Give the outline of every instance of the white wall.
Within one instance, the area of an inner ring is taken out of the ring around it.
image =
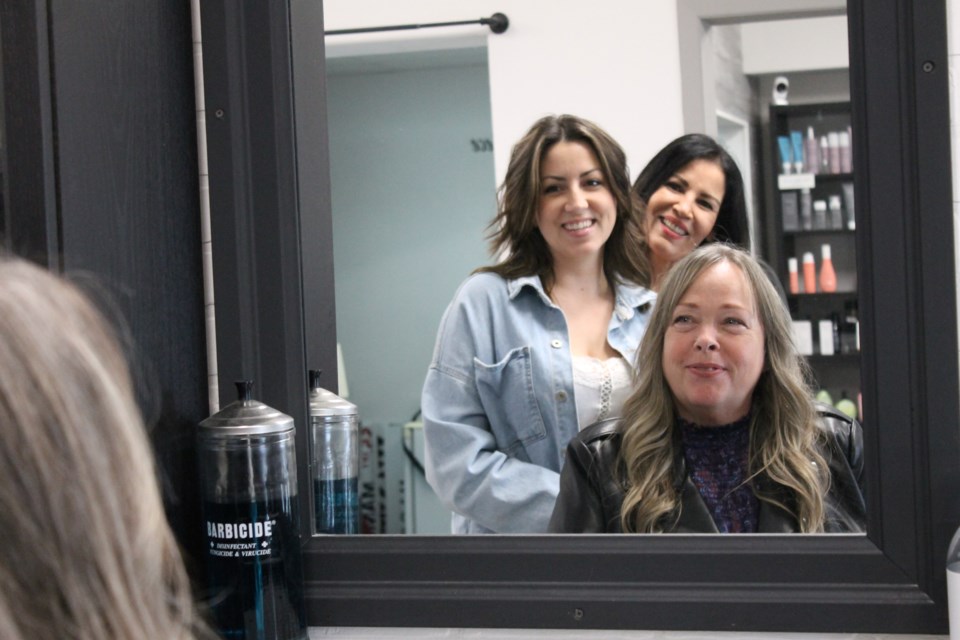
[[[683,132],[676,0],[644,0],[640,2],[583,2],[576,0],[408,0],[393,3],[380,0],[324,0],[326,30],[388,25],[468,20],[487,17],[498,11],[507,14],[511,26],[503,35],[489,35],[490,87],[496,181],[502,182],[511,147],[539,116],[564,112],[591,119],[610,133],[627,150],[633,176],[666,143]],[[346,40],[383,40],[383,35],[335,36],[338,47]],[[423,37],[401,33],[393,38]],[[489,28],[477,26],[476,31],[489,34]]]
[[[807,71],[848,68],[848,43],[846,18],[841,16],[795,20],[770,21],[741,25],[743,60],[743,73],[750,74],[787,73],[793,71]],[[784,43],[791,43],[791,46],[780,46]]]
[[[496,209],[492,154],[470,143],[491,138],[486,65],[474,64],[329,76],[327,85],[333,219],[337,328],[351,400],[357,406],[362,424],[407,423],[420,408],[420,396],[441,315],[459,284],[475,268],[489,261],[483,234]]]

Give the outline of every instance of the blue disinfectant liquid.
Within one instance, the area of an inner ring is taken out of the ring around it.
[[[315,527],[316,533],[330,534],[356,534],[359,530],[359,507],[358,478],[350,478],[330,480],[315,480],[314,485],[315,513]]]
[[[211,612],[218,630],[225,639],[260,640],[307,640],[299,546],[300,538],[291,510],[271,509],[265,501],[226,504],[204,501]]]

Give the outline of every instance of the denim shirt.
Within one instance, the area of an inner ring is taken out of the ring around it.
[[[426,477],[443,504],[454,512],[452,533],[545,533],[559,489],[559,474],[567,444],[579,431],[567,324],[562,310],[549,299],[537,275],[508,281],[493,273],[474,274],[462,284],[441,320],[435,349],[423,389],[421,406],[426,448]],[[638,286],[618,282],[607,338],[610,345],[632,365],[657,294]]]

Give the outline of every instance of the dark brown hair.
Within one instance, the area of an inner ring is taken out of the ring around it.
[[[616,204],[616,221],[610,237],[604,247],[604,271],[611,284],[618,278],[643,286],[649,286],[650,274],[636,202],[631,190],[625,153],[616,141],[596,124],[572,115],[542,117],[513,148],[505,179],[498,192],[498,212],[488,228],[492,255],[507,254],[503,262],[477,270],[496,273],[509,279],[537,274],[547,284],[553,277],[552,254],[537,225],[541,188],[541,165],[548,151],[558,142],[579,142],[590,148],[596,156]]]
[[[653,193],[690,162],[700,159],[716,162],[721,168],[725,177],[725,190],[713,230],[703,242],[708,243],[713,241],[728,242],[749,250],[750,246],[748,219],[742,174],[730,154],[712,138],[706,135],[694,133],[681,136],[670,142],[649,161],[634,183],[633,190],[640,201],[641,210],[645,211],[646,205]]]

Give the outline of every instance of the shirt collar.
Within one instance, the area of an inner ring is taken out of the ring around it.
[[[616,286],[615,311],[623,320],[631,318],[637,309],[646,310],[656,299],[657,294],[649,289],[618,280]],[[515,298],[523,288],[529,287],[536,291],[545,304],[551,305],[553,304],[546,292],[539,276],[532,275],[514,279],[507,281],[508,296],[511,300]]]
[[[550,305],[554,305],[546,293],[540,278],[538,275],[531,275],[509,280],[507,281],[508,297],[512,300],[516,298],[520,291],[527,287],[529,287],[536,291],[545,304]]]
[[[616,290],[615,311],[623,316],[623,319],[628,319],[633,316],[636,310],[645,311],[651,307],[657,298],[656,292],[643,287],[618,280]]]

